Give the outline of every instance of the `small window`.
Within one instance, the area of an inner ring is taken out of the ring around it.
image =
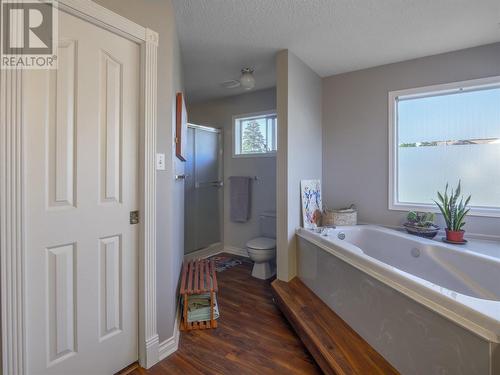
[[[389,93],[390,157],[389,208],[399,210],[412,210],[416,209],[433,210],[437,191],[443,191],[446,182],[455,187],[460,179],[464,193],[472,195],[471,204],[471,215],[500,217],[500,77],[491,78],[394,92]]]
[[[277,148],[277,117],[274,111],[249,115],[235,116],[233,119],[233,157],[269,156],[275,156]]]

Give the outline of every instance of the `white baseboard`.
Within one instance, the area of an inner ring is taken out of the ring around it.
[[[180,311],[178,306],[176,317],[174,324],[174,331],[172,337],[165,340],[159,344],[159,361],[163,360],[178,350],[180,333],[179,329]]]
[[[246,249],[233,246],[225,246],[223,250],[223,252],[236,255],[245,257],[249,257]]]
[[[222,253],[227,253],[245,257],[249,257],[246,249],[233,246],[224,246],[220,243],[217,243],[206,248],[190,253],[189,253],[184,256],[184,260],[200,259],[206,258]]]
[[[158,334],[157,334],[152,337],[146,341],[145,350],[146,350],[144,360],[145,361],[140,363],[141,366],[147,369],[151,368],[154,365],[159,361],[158,357],[159,351],[159,338]]]
[[[216,243],[206,248],[190,253],[184,255],[184,260],[189,260],[201,258],[201,259],[209,257],[220,253],[223,252],[224,246],[220,243]]]

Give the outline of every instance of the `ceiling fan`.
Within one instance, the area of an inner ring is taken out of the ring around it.
[[[252,90],[255,86],[254,69],[247,67],[242,69],[241,70],[241,75],[239,79],[232,80],[228,80],[221,83],[224,88],[231,89],[242,87],[246,90]]]

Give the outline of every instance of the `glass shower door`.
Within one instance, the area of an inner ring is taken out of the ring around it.
[[[185,253],[189,253],[221,242],[221,208],[222,200],[221,145],[221,130],[188,124],[186,173],[185,190]]]

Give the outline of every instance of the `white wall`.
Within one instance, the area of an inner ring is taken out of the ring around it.
[[[157,293],[158,331],[161,342],[171,337],[173,333],[177,302],[178,281],[183,257],[183,235],[184,195],[183,184],[174,181],[174,175],[183,173],[183,164],[175,158],[174,142],[175,112],[175,93],[182,90],[182,77],[180,52],[171,0],[158,1],[138,0],[94,0],[99,4],[141,25],[152,29],[159,33],[158,64],[158,111],[157,146],[158,152],[165,153],[167,157],[167,170],[157,172]]]
[[[360,221],[389,225],[400,225],[404,220],[406,213],[388,210],[388,91],[403,89],[500,75],[500,43],[489,45],[387,65],[329,77],[323,80],[323,177],[324,199],[329,207],[342,207],[354,202],[358,207]],[[468,217],[465,229],[474,233],[500,235],[500,218]]]
[[[188,118],[191,123],[215,127],[223,129],[224,149],[224,215],[223,241],[224,245],[244,249],[247,241],[259,235],[259,229],[258,216],[260,212],[276,208],[276,157],[232,158],[232,151],[233,134],[232,129],[232,116],[276,109],[276,90],[272,88],[226,98],[193,103],[188,106]],[[246,223],[232,223],[229,218],[229,184],[228,177],[233,175],[250,176],[258,176],[259,180],[254,183],[252,190],[252,196],[251,219]]]
[[[287,281],[296,276],[296,260],[295,229],[301,225],[300,181],[304,179],[322,179],[322,143],[321,78],[291,52],[285,50],[279,52],[276,59],[277,79],[277,106],[279,129],[277,176],[278,238],[277,244],[278,258],[278,278]]]

